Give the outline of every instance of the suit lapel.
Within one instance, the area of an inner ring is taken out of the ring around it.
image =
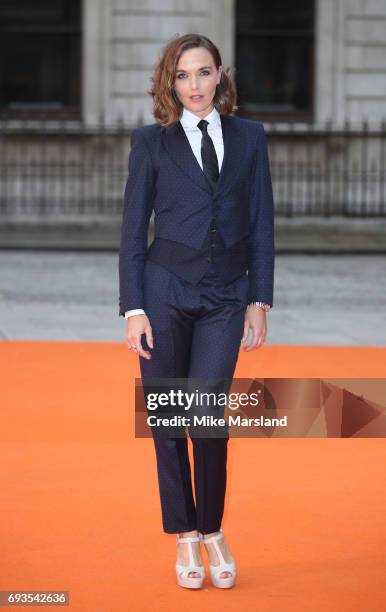
[[[235,118],[230,115],[224,115],[220,114],[224,145],[224,157],[217,185],[214,193],[217,195],[224,192],[229,189],[236,180],[240,171],[243,166],[243,161],[246,150],[245,136],[243,137],[240,125]]]
[[[237,125],[232,116],[220,114],[224,146],[224,154],[223,161],[217,184],[214,192],[193,152],[183,127],[179,121],[161,130],[161,136],[165,147],[170,157],[193,182],[197,186],[212,195],[219,195],[226,190],[228,190],[236,179],[243,165],[243,160],[245,153],[245,143],[239,125]]]
[[[202,170],[192,150],[188,139],[181,123],[178,121],[161,130],[164,145],[169,155],[174,162],[194,183],[207,192],[211,193],[211,187]]]

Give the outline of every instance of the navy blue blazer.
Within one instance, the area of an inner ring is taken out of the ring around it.
[[[224,157],[218,181],[214,190],[202,170],[192,150],[184,129],[179,121],[166,127],[156,123],[134,129],[131,135],[131,147],[128,164],[128,176],[124,193],[119,260],[119,315],[124,316],[125,311],[136,308],[145,308],[142,282],[147,250],[148,227],[151,215],[154,209],[155,237],[176,241],[195,249],[201,249],[213,218],[226,249],[246,237],[248,258],[249,301],[261,301],[273,305],[274,259],[274,209],[272,187],[265,130],[261,122],[220,113],[224,145]]]

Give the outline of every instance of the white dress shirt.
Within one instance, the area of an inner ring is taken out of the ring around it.
[[[180,120],[180,122],[186,134],[193,152],[202,169],[203,167],[201,153],[202,132],[197,126],[201,118],[196,115],[184,107]],[[222,166],[224,151],[223,138],[220,114],[215,107],[211,112],[203,118],[208,122],[207,131],[213,142],[218,160],[219,172]],[[125,318],[139,314],[145,314],[144,309],[133,309],[125,312]]]

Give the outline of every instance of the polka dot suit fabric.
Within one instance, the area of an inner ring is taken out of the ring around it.
[[[212,266],[197,285],[185,281],[158,264],[148,260],[145,265],[144,286],[145,309],[152,326],[154,348],[149,347],[143,334],[142,345],[153,357],[149,360],[139,356],[142,382],[145,389],[147,379],[158,378],[176,378],[205,379],[209,382],[204,391],[219,391],[218,379],[223,379],[224,383],[220,388],[227,392],[233,377],[243,332],[245,312],[247,307],[249,283],[246,274],[225,286]],[[202,533],[210,533],[220,529],[223,514],[226,488],[226,471],[228,436],[208,438],[190,435],[193,444],[195,495],[194,500],[188,451],[188,440],[182,430],[176,438],[153,436],[156,458],[163,528],[166,533],[178,533],[197,529]],[[211,389],[212,379],[217,379],[217,384]]]

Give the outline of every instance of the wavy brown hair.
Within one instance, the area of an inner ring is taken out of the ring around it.
[[[153,85],[147,93],[153,97],[153,113],[155,120],[163,126],[167,126],[179,120],[183,109],[183,105],[174,90],[174,85],[176,77],[176,70],[180,56],[186,50],[197,47],[202,47],[208,50],[212,56],[217,70],[223,64],[219,50],[209,38],[199,34],[189,33],[171,39],[162,50],[161,57],[156,65],[154,73],[151,78]],[[213,102],[219,113],[230,114],[239,109],[236,105],[237,97],[236,88],[230,73],[229,66],[225,71],[224,67],[221,73],[220,82],[217,86]]]

